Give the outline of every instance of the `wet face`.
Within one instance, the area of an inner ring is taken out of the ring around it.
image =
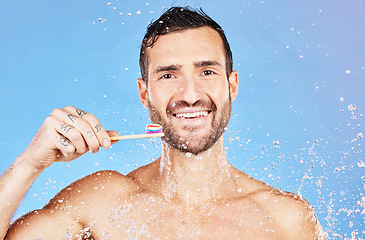
[[[162,125],[165,133],[164,139],[170,146],[183,152],[197,154],[211,148],[221,136],[229,121],[231,110],[231,101],[237,95],[238,81],[237,72],[233,71],[228,80],[225,70],[225,53],[222,40],[217,32],[207,27],[180,31],[161,36],[153,47],[147,51],[149,66],[148,64],[149,79],[148,88],[140,78],[139,83],[139,92],[142,103],[149,109],[152,122]]]

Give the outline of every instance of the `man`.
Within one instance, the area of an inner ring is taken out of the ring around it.
[[[232,70],[232,57],[227,40],[221,27],[202,12],[196,12],[187,8],[175,7],[168,10],[148,28],[142,44],[140,60],[142,78],[138,80],[139,97],[143,105],[149,109],[152,122],[163,125],[165,135],[162,139],[162,156],[155,161],[124,176],[114,171],[101,171],[80,179],[61,191],[42,209],[31,212],[19,219],[8,229],[10,218],[27,190],[38,175],[55,161],[72,161],[88,151],[96,153],[101,145],[106,149],[112,144],[109,137],[119,135],[113,131],[105,131],[98,120],[92,115],[71,106],[55,110],[45,121],[28,148],[13,164],[0,180],[0,209],[1,215],[0,234],[7,239],[317,239],[321,238],[319,225],[312,207],[303,199],[295,194],[279,191],[237,170],[227,162],[222,134],[229,121],[232,101],[236,98],[238,91],[238,73]]]

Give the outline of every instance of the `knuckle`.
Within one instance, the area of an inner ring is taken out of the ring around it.
[[[49,116],[45,119],[44,124],[47,125],[51,124],[54,120],[53,116]]]
[[[52,129],[54,129],[55,123],[56,121],[54,117],[50,116],[48,116],[45,120],[41,127],[40,131],[48,131]]]
[[[70,110],[74,110],[75,108],[73,106],[69,105],[65,107],[64,110],[69,111]]]
[[[51,114],[51,116],[54,115],[52,116],[56,116],[59,115],[62,111],[63,113],[63,110],[59,108],[57,108],[53,110]]]

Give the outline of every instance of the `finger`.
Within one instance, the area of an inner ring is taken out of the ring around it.
[[[71,155],[75,153],[76,149],[73,145],[70,140],[63,136],[58,134],[56,134],[56,140],[55,145],[56,147],[62,155],[66,158],[70,157]],[[60,157],[62,156],[57,156]]]
[[[64,110],[60,109],[52,111],[52,114],[49,119],[53,128],[60,136],[64,137],[65,138],[60,138],[61,144],[62,145],[63,143],[63,146],[67,146],[68,142],[69,140],[75,148],[77,153],[83,154],[89,150],[88,146],[80,132],[75,128],[72,126],[65,123],[61,120],[59,120],[64,114]],[[58,117],[56,116],[59,115]]]
[[[77,122],[81,122],[80,119],[81,119],[87,122],[91,128],[93,132],[89,130],[87,133],[90,139],[93,139],[92,133],[94,133],[99,143],[99,146],[106,148],[110,147],[111,143],[110,139],[108,134],[99,121],[94,115],[81,110],[71,106],[69,106],[64,109],[74,116],[69,116],[69,119],[72,119],[75,123]],[[75,116],[78,118],[73,118]]]
[[[73,145],[71,141],[64,136],[60,134],[54,129],[52,130],[55,132],[49,135],[53,135],[55,140],[54,142],[54,146],[53,148],[58,150],[57,157],[55,161],[70,161],[77,158],[83,154],[81,154],[77,153],[76,150],[75,146]]]
[[[58,131],[72,141],[76,148],[78,153],[83,153],[87,149],[94,153],[98,152],[100,145],[100,143],[96,134],[92,128],[90,124],[94,124],[95,123],[90,123],[86,120],[82,118],[89,114],[81,110],[77,109],[73,107],[67,107],[64,109],[55,109],[52,113],[53,116],[58,119],[66,125],[62,125]]]
[[[109,137],[116,136],[120,136],[120,134],[118,132],[114,131],[107,131],[107,132],[109,136]],[[115,140],[111,141],[111,144],[113,144],[119,141],[120,140]]]
[[[90,150],[89,149],[88,145],[85,141],[84,138],[78,129],[77,129],[72,126],[57,120],[55,120],[55,125],[54,127],[57,132],[62,136],[59,141],[65,146],[72,143],[72,144],[75,148],[77,153],[83,154]]]

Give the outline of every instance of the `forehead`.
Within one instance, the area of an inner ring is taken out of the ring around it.
[[[205,60],[214,60],[224,65],[225,59],[225,53],[223,41],[218,32],[209,27],[201,27],[199,28],[189,29],[173,32],[160,36],[152,48],[148,49],[147,53],[149,73],[159,66],[163,65],[178,64],[183,65],[189,62],[193,62]]]

